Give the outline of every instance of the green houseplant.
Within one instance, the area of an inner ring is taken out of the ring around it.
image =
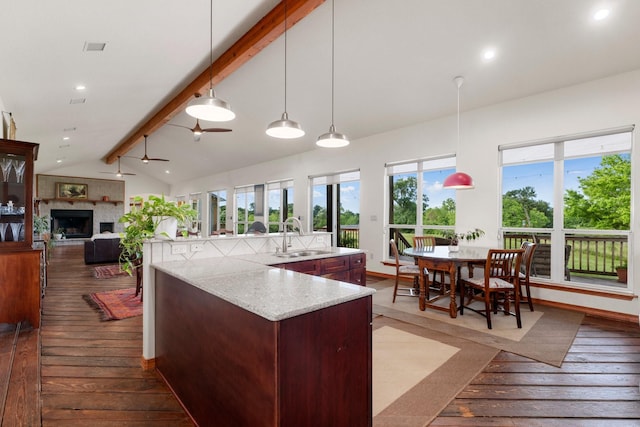
[[[457,233],[453,230],[445,230],[442,232],[442,236],[450,241],[450,246],[454,247],[458,246],[460,240],[471,241],[475,240],[483,236],[485,233],[482,229],[477,228],[461,233]]]
[[[37,234],[43,234],[49,231],[49,217],[47,216],[34,216],[33,220],[34,226],[33,224],[34,233]]]
[[[156,229],[161,221],[167,217],[175,218],[179,224],[186,224],[197,217],[197,212],[187,204],[178,205],[174,202],[165,200],[164,196],[150,196],[147,201],[140,197],[134,197],[133,209],[119,218],[119,222],[125,224],[124,232],[121,234],[120,245],[122,249],[120,257],[121,268],[132,276],[134,270],[142,265],[142,249],[144,241],[157,236]],[[165,238],[172,239],[176,237],[163,233]]]

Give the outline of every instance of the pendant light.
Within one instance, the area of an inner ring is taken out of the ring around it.
[[[203,120],[221,122],[233,120],[236,114],[231,110],[230,106],[227,102],[216,97],[213,86],[213,23],[213,5],[212,7],[213,0],[210,0],[210,29],[211,33],[210,42],[210,64],[209,68],[210,74],[210,87],[208,95],[201,96],[194,99],[189,102],[186,108],[186,113],[195,118]]]
[[[452,189],[473,189],[474,185],[472,177],[464,172],[455,172],[447,177],[444,181],[443,188]],[[460,144],[460,89],[464,82],[464,78],[460,76],[454,77],[454,82],[457,86],[457,149],[459,152]]]
[[[275,121],[270,124],[266,130],[267,135],[277,138],[286,139],[294,139],[306,135],[300,124],[288,118],[287,107],[287,0],[284,0],[284,24],[285,28],[284,33],[284,111],[280,120]]]
[[[316,145],[327,148],[340,148],[349,145],[349,139],[343,134],[336,132],[334,124],[334,82],[335,78],[334,61],[335,52],[334,43],[335,32],[334,27],[334,0],[332,0],[332,17],[331,24],[332,28],[331,57],[331,67],[332,71],[331,84],[331,124],[328,132],[319,136],[316,142]]]

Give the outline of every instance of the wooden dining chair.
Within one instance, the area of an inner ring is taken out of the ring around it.
[[[390,239],[390,244],[395,261],[395,269],[396,269],[394,290],[393,295],[393,302],[394,304],[397,296],[406,296],[419,297],[419,289],[417,289],[416,285],[421,274],[418,266],[414,264],[407,264],[401,263],[397,246],[394,240]],[[413,286],[412,288],[399,288],[399,278],[412,278]]]
[[[531,312],[534,311],[532,300],[530,294],[530,276],[533,258],[537,245],[535,242],[523,241],[521,247],[524,251],[520,272],[520,294],[521,302],[527,302]],[[526,296],[523,295],[522,288],[523,283],[526,292]]]
[[[439,292],[440,295],[444,295],[447,291],[447,288],[445,282],[445,275],[448,275],[448,271],[440,270],[436,270],[432,269],[433,277],[427,290],[428,293],[430,289]],[[413,247],[416,249],[420,249],[425,250],[434,249],[436,245],[436,238],[433,236],[413,236]],[[437,280],[436,275],[439,274],[439,281]],[[429,297],[427,294],[427,299]]]
[[[525,249],[490,249],[486,258],[483,277],[460,279],[460,314],[464,315],[464,309],[467,308],[486,317],[488,329],[492,329],[491,316],[492,310],[496,315],[499,310],[507,314],[515,314],[518,329],[522,327],[520,312],[520,267]],[[465,304],[465,297],[470,304],[477,299],[477,295],[481,295],[484,302],[484,310],[473,308]],[[510,313],[508,308],[510,299],[514,301],[514,313]],[[478,294],[467,295],[468,291],[477,291]],[[501,298],[503,302],[502,308],[498,307]]]

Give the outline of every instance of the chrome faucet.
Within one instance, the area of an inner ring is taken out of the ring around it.
[[[282,253],[286,253],[289,245],[287,242],[287,227],[289,224],[289,222],[293,222],[297,226],[299,234],[300,235],[304,234],[303,233],[302,229],[302,225],[300,221],[297,217],[289,217],[282,223],[283,227],[283,236],[282,249]]]

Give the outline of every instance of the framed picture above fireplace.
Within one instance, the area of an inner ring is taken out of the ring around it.
[[[56,198],[63,199],[88,199],[88,184],[68,183],[56,183]]]

